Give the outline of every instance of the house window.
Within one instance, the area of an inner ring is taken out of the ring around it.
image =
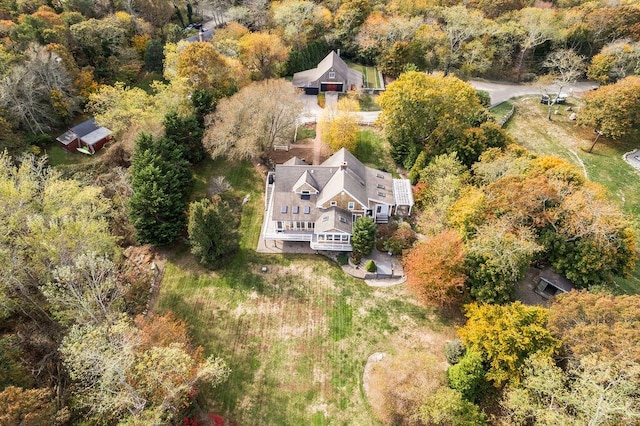
[[[322,219],[322,222],[326,222],[330,219],[329,218],[328,216],[324,216]]]
[[[341,239],[342,239],[343,242],[348,242],[349,240],[349,235],[342,235]]]
[[[283,222],[281,221],[277,221],[277,228],[276,226],[277,231],[281,232],[283,229]]]
[[[355,207],[355,203],[353,202],[349,202],[348,204],[348,208],[349,210],[353,210]]]
[[[342,223],[347,223],[347,221],[345,217],[341,216],[340,215],[339,220]]]
[[[280,211],[282,214],[286,214],[288,210],[288,206],[284,205],[286,206],[281,206],[281,210]]]
[[[305,206],[304,209],[304,214],[310,214],[310,206]]]
[[[292,206],[292,213],[294,214],[298,214],[299,212],[299,206]]]
[[[310,195],[310,191],[308,190],[302,190],[301,193],[303,195]]]
[[[337,202],[335,201],[331,201],[330,204],[330,206],[337,206]]]
[[[385,189],[385,186],[381,184],[377,184],[377,188],[381,189]]]
[[[377,195],[381,197],[385,197],[385,194],[381,192],[379,192],[378,190]]]
[[[376,177],[377,176],[379,178],[384,179],[384,175],[380,174],[382,173],[377,173]]]
[[[335,79],[335,72],[329,72],[328,77],[330,79]]]
[[[307,229],[314,229],[315,227],[315,223],[313,222],[307,222]]]

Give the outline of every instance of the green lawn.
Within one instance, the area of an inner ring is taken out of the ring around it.
[[[402,286],[388,289],[371,289],[361,281],[345,275],[334,262],[318,255],[263,255],[255,252],[264,206],[261,196],[263,183],[248,163],[233,164],[220,159],[198,166],[196,196],[205,193],[205,183],[210,175],[225,174],[239,196],[247,192],[251,196],[242,211],[240,252],[232,258],[225,260],[218,270],[208,271],[199,266],[186,250],[171,254],[167,263],[158,306],[158,311],[171,310],[186,321],[197,344],[202,345],[206,354],[223,357],[232,369],[230,379],[216,390],[202,389],[199,399],[204,408],[223,415],[242,425],[269,425],[378,424],[363,394],[362,387],[363,368],[368,356],[375,351],[394,353],[409,348],[422,347],[425,340],[430,342],[429,349],[441,358],[443,342],[454,334],[453,328],[425,309],[415,305]],[[263,265],[269,269],[265,274],[260,271]]]
[[[587,153],[594,136],[591,130],[576,126],[576,123],[568,120],[570,113],[566,108],[579,106],[569,104],[558,108],[559,114],[553,115],[551,123],[546,119],[547,108],[539,103],[538,97],[527,97],[515,101],[516,113],[505,127],[520,144],[539,154],[559,156],[580,167],[585,171],[588,178],[607,187],[612,197],[633,220],[636,230],[640,229],[640,174],[621,158],[623,154],[635,148],[640,147],[640,143],[607,141],[601,138],[592,153]],[[628,293],[640,293],[640,264],[631,278],[616,280],[622,290]]]
[[[45,151],[50,165],[53,166],[62,171],[62,173],[70,175],[81,170],[92,167],[92,164],[97,164],[101,156],[106,152],[102,150],[93,155],[88,155],[77,152],[69,152],[60,147],[57,142],[45,149]]]
[[[315,128],[310,127],[306,127],[300,126],[298,130],[296,138],[296,142],[299,141],[306,139],[314,139],[316,135],[316,131]]]
[[[360,131],[358,135],[356,149],[353,154],[362,162],[367,165],[374,168],[393,173],[396,177],[395,166],[393,160],[389,154],[389,148],[386,144],[385,140],[380,134],[378,130],[368,128]]]
[[[503,119],[509,111],[511,111],[513,104],[511,101],[506,101],[499,104],[494,107],[490,108],[490,111],[497,122],[498,122]]]
[[[382,87],[382,82],[380,78],[380,74],[376,67],[363,65],[353,62],[345,60],[345,61],[349,67],[362,73],[364,77],[364,87],[370,89],[376,89]]]

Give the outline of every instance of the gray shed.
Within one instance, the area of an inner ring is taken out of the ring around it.
[[[572,282],[563,276],[557,273],[551,268],[546,268],[540,271],[538,284],[536,287],[535,292],[546,299],[561,293],[567,293],[575,288]]]

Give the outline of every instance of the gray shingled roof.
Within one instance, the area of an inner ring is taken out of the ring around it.
[[[322,189],[318,197],[318,204],[324,204],[330,199],[344,191],[348,192],[353,197],[364,206],[368,206],[366,182],[358,176],[352,171],[347,166],[347,170],[342,170],[338,167],[337,171],[333,175],[333,176]]]
[[[346,162],[348,169],[349,169],[355,172],[356,175],[362,179],[366,178],[365,170],[366,168],[356,157],[344,148],[342,148],[339,150],[321,164],[322,166],[335,167],[339,167]]]
[[[572,282],[565,277],[557,273],[551,268],[546,268],[540,271],[539,277],[545,280],[564,292],[569,292],[575,288]]]
[[[316,222],[314,232],[317,233],[324,233],[334,231],[351,234],[352,226],[351,213],[335,207],[331,207],[320,215]]]
[[[365,206],[370,207],[369,200],[390,205],[395,204],[392,174],[364,166],[358,159],[345,149],[341,149],[320,165],[312,165],[300,164],[293,159],[284,164],[276,166],[274,187],[272,220],[290,220],[315,221],[327,210],[319,210],[316,206],[324,203],[344,190]],[[297,186],[305,182],[310,183],[321,192],[317,195],[313,193],[305,199],[293,191]],[[298,206],[299,213],[293,214],[294,206]],[[304,214],[304,207],[309,207],[310,213]],[[346,170],[341,170],[341,166],[346,163]],[[286,212],[282,207],[287,205]]]
[[[306,169],[295,184],[294,184],[292,189],[295,191],[298,191],[298,189],[306,184],[312,187],[318,191],[319,191],[319,188],[317,183],[313,177],[313,175],[307,170]]]
[[[331,51],[315,68],[295,73],[292,80],[293,85],[299,87],[308,87],[310,83],[315,83],[328,71],[332,68],[339,73],[347,78],[346,84],[349,85],[353,84],[359,87],[363,85],[363,76],[361,72],[352,69],[337,55],[335,51]]]
[[[290,159],[286,161],[283,165],[307,165],[307,163],[301,159],[296,156],[295,156]]]

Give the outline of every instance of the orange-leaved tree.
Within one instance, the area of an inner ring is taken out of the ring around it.
[[[463,244],[460,235],[452,230],[445,230],[424,241],[417,244],[409,251],[404,260],[404,267],[408,282],[408,288],[424,304],[441,308],[449,307],[462,301],[462,292],[466,278],[462,271],[463,255]]]

